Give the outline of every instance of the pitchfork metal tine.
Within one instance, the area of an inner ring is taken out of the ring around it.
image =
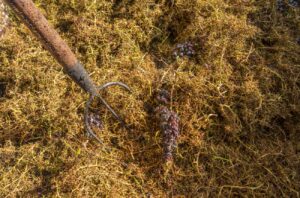
[[[113,115],[122,125],[122,126],[126,127],[125,121],[118,115],[106,101],[100,96],[97,97],[99,97],[101,101],[104,105]]]
[[[131,89],[125,84],[121,82],[109,82],[103,85],[98,87],[98,88],[100,91],[110,86],[118,85],[126,89],[127,89],[127,91],[131,92]]]
[[[90,97],[86,103],[84,113],[84,119],[85,127],[87,134],[92,136],[101,144],[103,144],[102,140],[99,138],[97,136],[93,131],[89,123],[88,117],[89,113],[89,108],[95,96],[91,95],[93,96],[90,96]]]
[[[44,46],[63,67],[66,74],[70,76],[72,80],[76,82],[83,90],[84,90],[91,95],[87,102],[85,108],[84,115],[85,125],[88,133],[98,140],[101,144],[102,142],[95,134],[90,126],[89,121],[89,109],[94,98],[98,97],[107,109],[125,126],[125,123],[108,104],[101,96],[99,92],[104,89],[110,86],[117,85],[122,87],[129,91],[130,91],[128,86],[120,82],[113,82],[107,83],[97,88],[94,83],[83,66],[72,51],[65,41],[64,42],[55,29],[51,27],[47,20],[40,11],[36,7],[32,0],[4,0],[20,18],[27,26],[40,40]]]
[[[100,100],[104,105],[123,126],[128,129],[125,122],[112,108],[101,96],[100,93],[96,95],[91,95],[85,106],[84,118],[86,129],[88,134],[92,135],[99,143],[103,144],[103,141],[99,138],[97,136],[92,129],[90,125],[88,120],[89,110],[91,104],[95,97],[98,97]],[[124,88],[128,91],[131,92],[131,90],[126,84],[119,82],[110,82],[98,87],[99,92],[106,88],[110,87],[111,86],[120,86]]]
[[[105,106],[114,116],[125,128],[127,128],[126,125],[125,121],[119,116],[118,115],[104,99],[99,95],[98,97],[99,97],[101,101]],[[99,91],[99,92],[106,88],[110,87],[111,86],[120,86],[124,88],[128,91],[131,92],[131,89],[125,84],[121,82],[111,82],[107,83],[103,85],[98,87]]]

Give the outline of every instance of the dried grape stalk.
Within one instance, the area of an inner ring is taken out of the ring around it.
[[[162,89],[156,98],[157,100],[161,105],[156,108],[155,110],[156,116],[159,122],[161,131],[163,135],[164,160],[165,159],[166,161],[170,161],[174,158],[172,153],[177,144],[177,139],[179,135],[179,118],[177,114],[173,111],[169,110],[165,105],[169,103],[170,98],[168,92]]]
[[[3,1],[1,0],[0,1],[0,38],[3,35],[5,31],[7,26],[8,26],[9,21],[9,17],[7,12],[6,7]]]

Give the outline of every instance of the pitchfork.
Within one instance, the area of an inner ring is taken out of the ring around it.
[[[101,139],[94,133],[89,123],[89,109],[92,102],[95,98],[99,98],[101,102],[113,115],[121,124],[125,126],[125,122],[123,120],[110,106],[100,95],[100,91],[110,86],[118,85],[124,88],[130,92],[130,88],[125,84],[120,82],[110,82],[98,87],[92,80],[83,66],[77,59],[74,54],[66,43],[62,39],[56,31],[51,27],[46,19],[41,12],[37,9],[32,0],[4,0],[20,18],[34,34],[38,37],[45,47],[52,55],[64,68],[64,72],[70,76],[82,89],[90,94],[90,97],[87,102],[85,107],[84,116],[85,127],[88,134],[94,137],[98,142],[102,143]]]

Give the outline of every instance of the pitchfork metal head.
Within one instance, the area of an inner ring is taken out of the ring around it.
[[[103,142],[96,134],[93,130],[91,126],[89,121],[89,117],[90,109],[91,105],[95,98],[98,98],[100,101],[113,115],[121,124],[123,126],[126,128],[127,128],[125,121],[121,118],[105,100],[101,97],[100,92],[105,89],[111,86],[119,86],[124,88],[129,92],[131,92],[131,90],[126,84],[119,82],[110,82],[98,87],[97,86],[98,93],[96,94],[91,94],[86,104],[84,112],[84,117],[85,127],[87,134],[95,138],[98,142],[102,144]]]
[[[113,115],[121,124],[125,126],[125,123],[122,118],[117,115],[117,114],[100,95],[101,91],[106,88],[115,85],[120,86],[130,91],[129,87],[123,83],[119,82],[111,82],[103,85],[99,87],[97,87],[89,76],[87,72],[77,58],[65,41],[64,42],[55,29],[51,27],[47,20],[43,15],[36,7],[32,0],[4,0],[28,27],[37,37],[42,42],[44,46],[52,55],[64,68],[64,72],[70,76],[72,80],[78,84],[83,90],[90,94],[90,97],[86,104],[84,117],[85,121],[85,126],[88,133],[95,138],[101,143],[102,142],[96,135],[93,131],[88,121],[89,111],[92,102],[95,98],[99,98],[101,102]],[[0,35],[1,33],[1,26],[0,28]]]

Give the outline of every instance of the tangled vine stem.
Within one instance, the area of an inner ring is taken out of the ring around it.
[[[102,90],[111,86],[120,86],[124,88],[128,91],[131,92],[131,89],[125,84],[121,82],[109,82],[97,88],[99,92],[97,95],[91,95],[86,104],[84,112],[84,118],[85,126],[87,134],[92,136],[93,137],[101,144],[103,144],[103,142],[95,133],[90,125],[89,120],[89,115],[90,111],[89,110],[91,106],[91,104],[94,100],[95,98],[99,98],[101,102],[113,115],[122,125],[123,126],[127,128],[126,125],[125,121],[119,116],[105,100],[101,97],[100,93]]]

